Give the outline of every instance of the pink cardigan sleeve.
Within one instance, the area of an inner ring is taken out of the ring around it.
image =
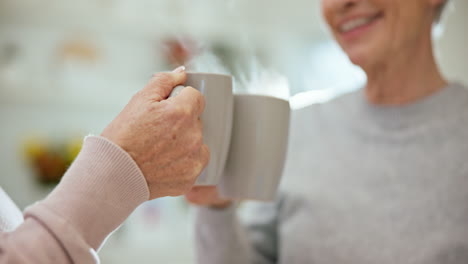
[[[31,206],[25,210],[25,221],[18,227],[14,231],[0,234],[0,264],[17,263],[99,263],[96,252],[109,234],[121,225],[136,207],[149,199],[149,192],[145,178],[139,168],[130,155],[116,145],[102,137],[89,136],[85,140],[82,150],[60,183],[46,199]]]

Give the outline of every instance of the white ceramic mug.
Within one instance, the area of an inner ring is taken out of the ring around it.
[[[243,94],[236,95],[234,97],[234,116],[230,148],[224,172],[219,187],[220,192],[223,197],[233,199],[248,199],[270,201],[274,199],[282,176],[287,151],[290,115],[289,101],[267,96]]]
[[[206,106],[201,118],[203,125],[203,135],[204,143],[210,148],[210,162],[197,180],[195,185],[202,186],[217,185],[220,181],[227,157],[230,142],[233,116],[233,80],[232,76],[219,74],[203,73],[187,73],[187,80],[183,86],[179,86],[173,89],[170,97],[175,96],[186,86],[190,86],[201,92],[205,98]]]

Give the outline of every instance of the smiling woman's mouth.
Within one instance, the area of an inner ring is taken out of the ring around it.
[[[341,24],[338,29],[340,33],[345,34],[349,33],[356,30],[369,26],[375,22],[376,21],[383,17],[383,12],[382,14],[381,12],[377,14],[369,17],[362,17],[347,21],[347,22]]]

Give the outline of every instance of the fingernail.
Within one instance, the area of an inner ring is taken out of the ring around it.
[[[184,67],[186,66],[180,66],[174,70],[173,69],[173,73],[180,73],[184,72],[186,68]]]

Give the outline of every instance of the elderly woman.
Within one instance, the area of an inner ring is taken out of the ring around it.
[[[434,56],[431,32],[446,3],[442,0],[321,0],[323,14],[336,40],[352,61],[366,72],[368,79],[365,89],[341,97],[325,104],[309,106],[293,113],[290,147],[281,194],[274,204],[260,205],[251,221],[240,224],[233,203],[219,198],[214,188],[194,189],[187,197],[190,201],[201,206],[197,211],[196,243],[199,263],[297,263],[336,264],[340,263],[371,264],[467,264],[468,258],[468,92],[459,85],[447,82],[439,71]]]

